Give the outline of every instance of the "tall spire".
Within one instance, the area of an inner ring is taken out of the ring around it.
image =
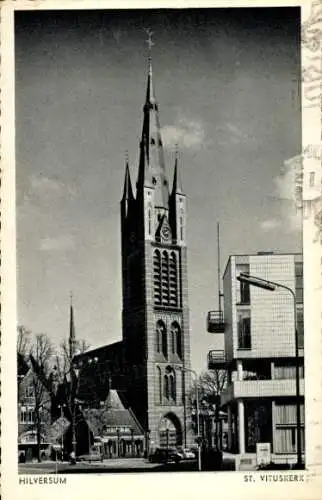
[[[179,155],[178,150],[178,145],[176,145],[175,156],[175,162],[174,171],[173,182],[172,195],[179,194],[183,194],[178,164],[178,159]]]
[[[144,186],[150,186],[154,187],[155,193],[154,198],[156,207],[164,208],[168,209],[169,188],[165,172],[164,154],[160,129],[158,106],[154,93],[152,77],[152,62],[151,49],[153,45],[152,38],[152,32],[147,30],[148,37],[147,41],[148,47],[148,72],[146,98],[143,110],[144,112],[142,135],[140,146],[140,159],[138,181],[138,192],[142,192]]]
[[[72,360],[76,352],[76,342],[75,327],[74,323],[73,302],[73,297],[71,292],[70,297],[70,321],[69,342],[69,352],[70,360]]]

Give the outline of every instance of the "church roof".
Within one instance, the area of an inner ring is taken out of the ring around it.
[[[128,428],[132,430],[135,435],[141,435],[145,433],[136,418],[133,412],[130,408],[125,408],[117,391],[112,389],[110,391],[103,408],[95,409],[88,409],[83,411],[83,414],[94,435],[100,435],[105,427],[105,432],[108,433],[108,428]]]

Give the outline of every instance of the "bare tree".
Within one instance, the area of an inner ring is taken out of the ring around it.
[[[77,422],[82,420],[82,416],[79,407],[79,398],[81,386],[81,380],[82,370],[77,369],[74,365],[70,352],[68,341],[63,340],[60,345],[60,353],[56,357],[56,366],[57,372],[61,381],[61,386],[62,390],[61,395],[62,401],[59,403],[67,405],[66,406],[68,417],[70,419],[72,428],[72,442],[73,450],[76,455],[77,427]],[[84,354],[90,347],[85,340],[76,341],[75,351],[75,355]]]
[[[34,404],[34,425],[36,433],[37,451],[37,458],[40,463],[41,460],[41,444],[43,432],[50,420],[50,411],[51,399],[48,385],[48,381],[50,372],[50,360],[53,354],[53,347],[48,337],[44,334],[37,334],[34,342],[30,349],[29,355],[33,368],[32,381]]]
[[[220,438],[219,431],[220,427],[219,423],[220,419],[220,396],[225,388],[227,381],[227,374],[226,370],[213,370],[202,373],[199,377],[198,380],[194,382],[190,391],[189,397],[191,408],[196,407],[196,384],[198,384],[198,394],[200,413],[205,413],[209,415],[213,414],[215,423],[215,441],[218,446]]]
[[[31,341],[31,331],[21,325],[19,325],[17,331],[17,353],[25,359],[29,356]]]

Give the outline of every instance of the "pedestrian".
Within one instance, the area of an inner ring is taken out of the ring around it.
[[[75,453],[73,450],[70,454],[70,464],[72,465],[76,464],[76,458]]]

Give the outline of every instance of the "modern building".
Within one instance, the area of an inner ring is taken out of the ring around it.
[[[301,254],[278,254],[262,252],[255,255],[234,255],[229,258],[223,277],[224,301],[224,316],[218,315],[216,311],[208,314],[208,330],[224,336],[224,349],[213,350],[208,353],[208,369],[226,369],[228,376],[227,388],[221,396],[221,403],[224,410],[228,412],[228,450],[243,456],[256,453],[256,443],[270,443],[272,460],[276,462],[292,461],[296,456],[297,447],[295,328],[294,302],[291,293],[281,287],[271,291],[258,288],[238,281],[237,277],[242,273],[279,283],[288,287],[295,292],[299,354],[301,421],[301,448],[304,453],[304,357],[303,312],[303,262]]]
[[[187,414],[187,390],[190,386],[190,341],[187,276],[186,197],[182,189],[179,177],[179,160],[177,154],[172,169],[172,188],[166,169],[159,117],[159,107],[154,94],[152,76],[152,63],[149,55],[146,94],[143,110],[143,121],[136,188],[133,190],[128,160],[126,164],[123,195],[121,202],[121,235],[123,302],[123,332],[121,341],[76,357],[75,362],[84,361],[87,357],[97,358],[96,371],[101,373],[101,386],[111,378],[113,386],[122,396],[144,430],[146,442],[158,446],[191,444],[193,440],[192,431]]]

